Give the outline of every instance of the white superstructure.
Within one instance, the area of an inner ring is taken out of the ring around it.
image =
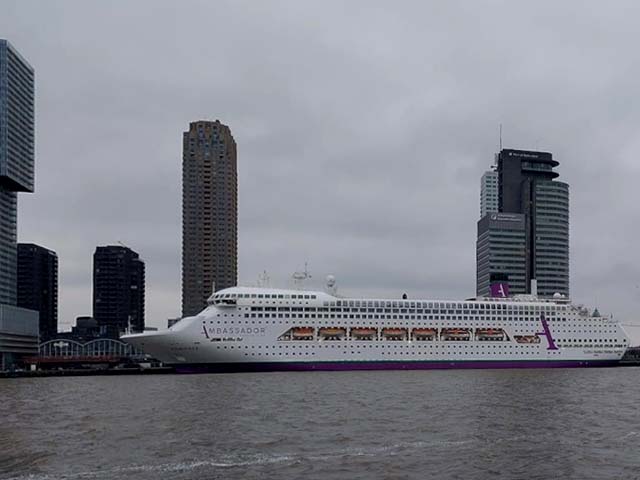
[[[437,300],[340,298],[323,292],[240,287],[221,290],[210,297],[208,307],[196,316],[184,318],[167,330],[126,336],[122,338],[156,358],[183,371],[276,370],[303,370],[468,368],[595,366],[613,365],[619,361],[628,346],[628,338],[621,326],[611,318],[575,305],[565,298],[542,300],[529,295],[516,298],[483,298],[460,301]]]

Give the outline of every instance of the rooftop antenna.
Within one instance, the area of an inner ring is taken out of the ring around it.
[[[313,278],[308,270],[308,265],[306,261],[305,263],[305,267],[303,272],[294,272],[292,276],[293,280],[294,280],[294,284],[297,289],[301,289],[302,287],[303,282],[308,279]]]
[[[499,126],[499,150],[502,151],[502,123],[500,123]]]
[[[258,286],[261,287],[269,287],[270,283],[270,278],[268,275],[266,270],[264,270],[258,277]]]

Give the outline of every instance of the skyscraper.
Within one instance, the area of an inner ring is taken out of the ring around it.
[[[511,293],[525,293],[526,259],[525,217],[521,214],[490,213],[481,218],[477,225],[477,293],[484,296],[489,293],[492,279],[497,274],[503,274],[507,278]]]
[[[195,315],[206,306],[206,301],[213,291],[235,286],[237,282],[237,159],[236,144],[229,127],[217,121],[192,121],[188,131],[183,133],[183,239],[182,262],[182,316]]]
[[[505,274],[513,280],[511,293],[531,293],[531,280],[536,280],[538,295],[551,296],[557,292],[569,296],[569,184],[555,180],[560,175],[553,169],[560,164],[554,160],[551,153],[509,149],[503,149],[497,156],[498,194],[498,213],[522,215],[524,223],[524,246],[522,258],[524,262],[524,282],[521,282],[521,262],[502,264],[496,260],[514,255],[513,246],[496,241],[490,249],[481,237],[491,230],[494,236],[499,232],[503,235],[504,222],[478,221],[477,262],[477,294],[488,295],[488,279],[491,274]]]
[[[58,259],[56,253],[43,247],[34,244],[20,243],[18,247],[18,284],[17,306],[39,312],[40,342],[45,341],[53,337],[57,333],[58,321]]]
[[[17,300],[16,286],[17,282],[17,192],[34,192],[34,70],[29,64],[12,46],[8,41],[0,39],[0,304],[15,305]]]
[[[480,218],[482,218],[489,213],[494,213],[498,212],[498,173],[492,170],[484,173],[481,179],[481,198],[480,207],[481,213]]]
[[[145,322],[145,265],[136,252],[124,246],[98,246],[94,254],[93,287],[93,316],[97,322],[103,334],[114,337],[130,328],[134,332],[140,332],[144,330]]]
[[[34,103],[34,70],[8,41],[0,39],[0,370],[10,367],[23,356],[38,354],[38,312],[17,307],[17,192],[34,192]]]

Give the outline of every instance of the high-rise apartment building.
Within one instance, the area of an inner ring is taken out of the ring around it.
[[[236,144],[229,127],[217,121],[192,121],[188,131],[183,133],[183,239],[182,262],[182,316],[197,315],[206,305],[206,301],[213,291],[235,286],[237,282],[237,159]]]
[[[34,192],[34,181],[34,70],[29,64],[12,46],[8,41],[0,39],[0,300],[1,304],[15,305],[17,300],[17,192]]]
[[[101,329],[101,333],[114,338],[128,329],[134,332],[143,332],[145,325],[145,265],[136,252],[124,246],[98,246],[94,254],[93,285],[93,316]]]
[[[480,218],[482,218],[489,213],[494,213],[498,212],[498,199],[499,195],[498,190],[498,173],[492,170],[484,173],[481,179],[481,196],[480,207],[481,213]]]
[[[7,40],[0,39],[0,370],[10,368],[24,356],[37,354],[38,342],[38,312],[17,307],[17,192],[33,192],[34,188],[35,127],[34,70],[29,64]]]
[[[39,319],[40,341],[45,341],[56,336],[58,324],[58,258],[56,252],[34,244],[18,243],[18,267],[17,282],[18,288],[17,303],[19,307],[39,311]]]
[[[509,149],[504,149],[497,155],[498,197],[498,213],[521,215],[524,223],[524,248],[522,254],[524,265],[524,278],[522,282],[522,262],[495,263],[497,258],[514,260],[514,245],[503,241],[496,241],[489,247],[486,240],[487,232],[492,232],[493,236],[511,235],[505,223],[492,221],[493,214],[487,213],[478,223],[477,262],[477,294],[486,296],[489,292],[489,277],[493,274],[503,274],[509,277],[511,293],[531,293],[532,280],[536,280],[538,295],[551,296],[557,292],[569,296],[569,184],[555,180],[560,175],[553,169],[560,164],[554,160],[551,153]]]

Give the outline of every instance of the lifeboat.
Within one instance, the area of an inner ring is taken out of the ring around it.
[[[528,343],[535,344],[540,343],[540,338],[536,335],[515,335],[514,338],[515,339],[517,343]]]
[[[435,335],[436,333],[436,329],[430,328],[414,328],[413,330],[413,334],[416,335]]]
[[[292,334],[294,338],[304,338],[313,337],[314,333],[314,328],[310,327],[299,327],[293,329]]]
[[[382,329],[382,336],[386,339],[402,339],[406,338],[407,334],[407,330],[402,328],[389,327]]]
[[[373,328],[367,328],[352,328],[350,333],[353,338],[362,338],[369,339],[377,337],[377,329]]]
[[[469,329],[457,328],[446,328],[441,330],[441,336],[442,340],[446,340],[453,341],[455,340],[468,341],[470,334]]]
[[[436,337],[437,333],[436,329],[430,328],[414,328],[412,331],[413,337],[419,339],[432,339]]]
[[[476,338],[479,340],[505,340],[505,334],[502,329],[484,328],[482,329],[476,329]]]
[[[340,339],[346,336],[346,328],[342,327],[323,327],[318,330],[319,337],[326,339]]]

